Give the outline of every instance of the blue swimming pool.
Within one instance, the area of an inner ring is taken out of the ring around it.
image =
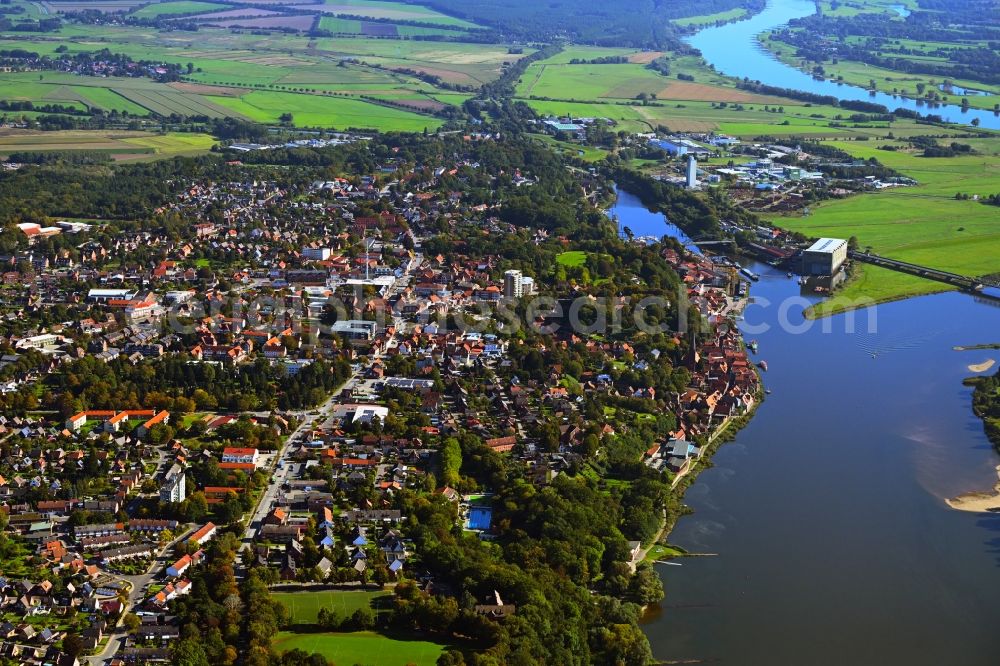
[[[491,525],[492,511],[491,507],[484,507],[474,506],[469,509],[469,514],[467,522],[467,528],[474,530],[489,530]]]

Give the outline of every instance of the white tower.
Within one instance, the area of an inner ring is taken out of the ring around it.
[[[697,175],[697,162],[693,155],[689,155],[686,172],[686,188],[694,188],[698,186]]]

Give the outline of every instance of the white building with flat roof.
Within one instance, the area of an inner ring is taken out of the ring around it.
[[[828,238],[820,238],[802,253],[802,272],[806,275],[818,275],[831,276],[837,273],[847,259],[847,241],[842,239]]]
[[[377,325],[375,321],[357,320],[342,320],[334,323],[331,328],[331,332],[339,335],[350,340],[372,340],[375,336],[377,329]]]
[[[137,295],[137,291],[133,289],[121,288],[112,288],[108,289],[92,289],[88,291],[87,301],[102,303],[112,300],[131,300]]]

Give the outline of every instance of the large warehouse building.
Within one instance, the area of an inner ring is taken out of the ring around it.
[[[837,273],[847,258],[847,241],[842,239],[822,238],[802,252],[802,271],[804,275],[814,275],[831,276]]]

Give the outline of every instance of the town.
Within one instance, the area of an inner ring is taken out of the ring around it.
[[[412,527],[429,499],[459,530],[484,543],[506,539],[508,517],[496,514],[497,470],[509,466],[539,490],[605,468],[605,474],[648,480],[621,500],[634,505],[622,535],[621,577],[649,576],[647,555],[665,523],[666,495],[692,471],[720,432],[752,411],[763,394],[755,364],[737,329],[721,325],[744,307],[746,288],[731,260],[690,253],[678,244],[619,240],[608,217],[602,222],[611,238],[581,251],[550,219],[531,219],[495,202],[500,193],[529,195],[556,174],[598,201],[613,195],[612,184],[592,174],[518,165],[497,174],[482,163],[496,139],[480,135],[438,140],[448,158],[413,160],[414,146],[389,148],[375,139],[309,147],[357,155],[384,154],[368,172],[290,178],[276,170],[249,169],[233,158],[212,177],[174,179],[164,185],[165,200],[152,211],[156,227],[74,219],[20,223],[16,250],[3,256],[5,327],[1,400],[16,416],[0,418],[0,489],[7,507],[3,570],[8,622],[1,653],[26,663],[148,663],[171,660],[171,646],[181,639],[187,600],[211,598],[205,563],[230,557],[234,581],[258,581],[293,603],[300,594],[372,594],[416,584],[422,595],[447,594],[451,585]],[[605,307],[632,326],[641,316],[594,280],[617,281],[638,297],[636,279],[598,247],[611,242],[657,270],[641,279],[667,297],[656,316],[667,317],[680,297],[702,323],[690,334],[663,326],[648,335],[583,327],[563,315],[574,308],[597,320]],[[492,590],[473,597],[467,612],[489,623],[508,623],[521,602],[514,589]],[[342,627],[369,628],[385,620],[380,614],[342,619]],[[546,296],[552,303],[519,322],[517,309]],[[531,249],[513,262],[509,242]]]

